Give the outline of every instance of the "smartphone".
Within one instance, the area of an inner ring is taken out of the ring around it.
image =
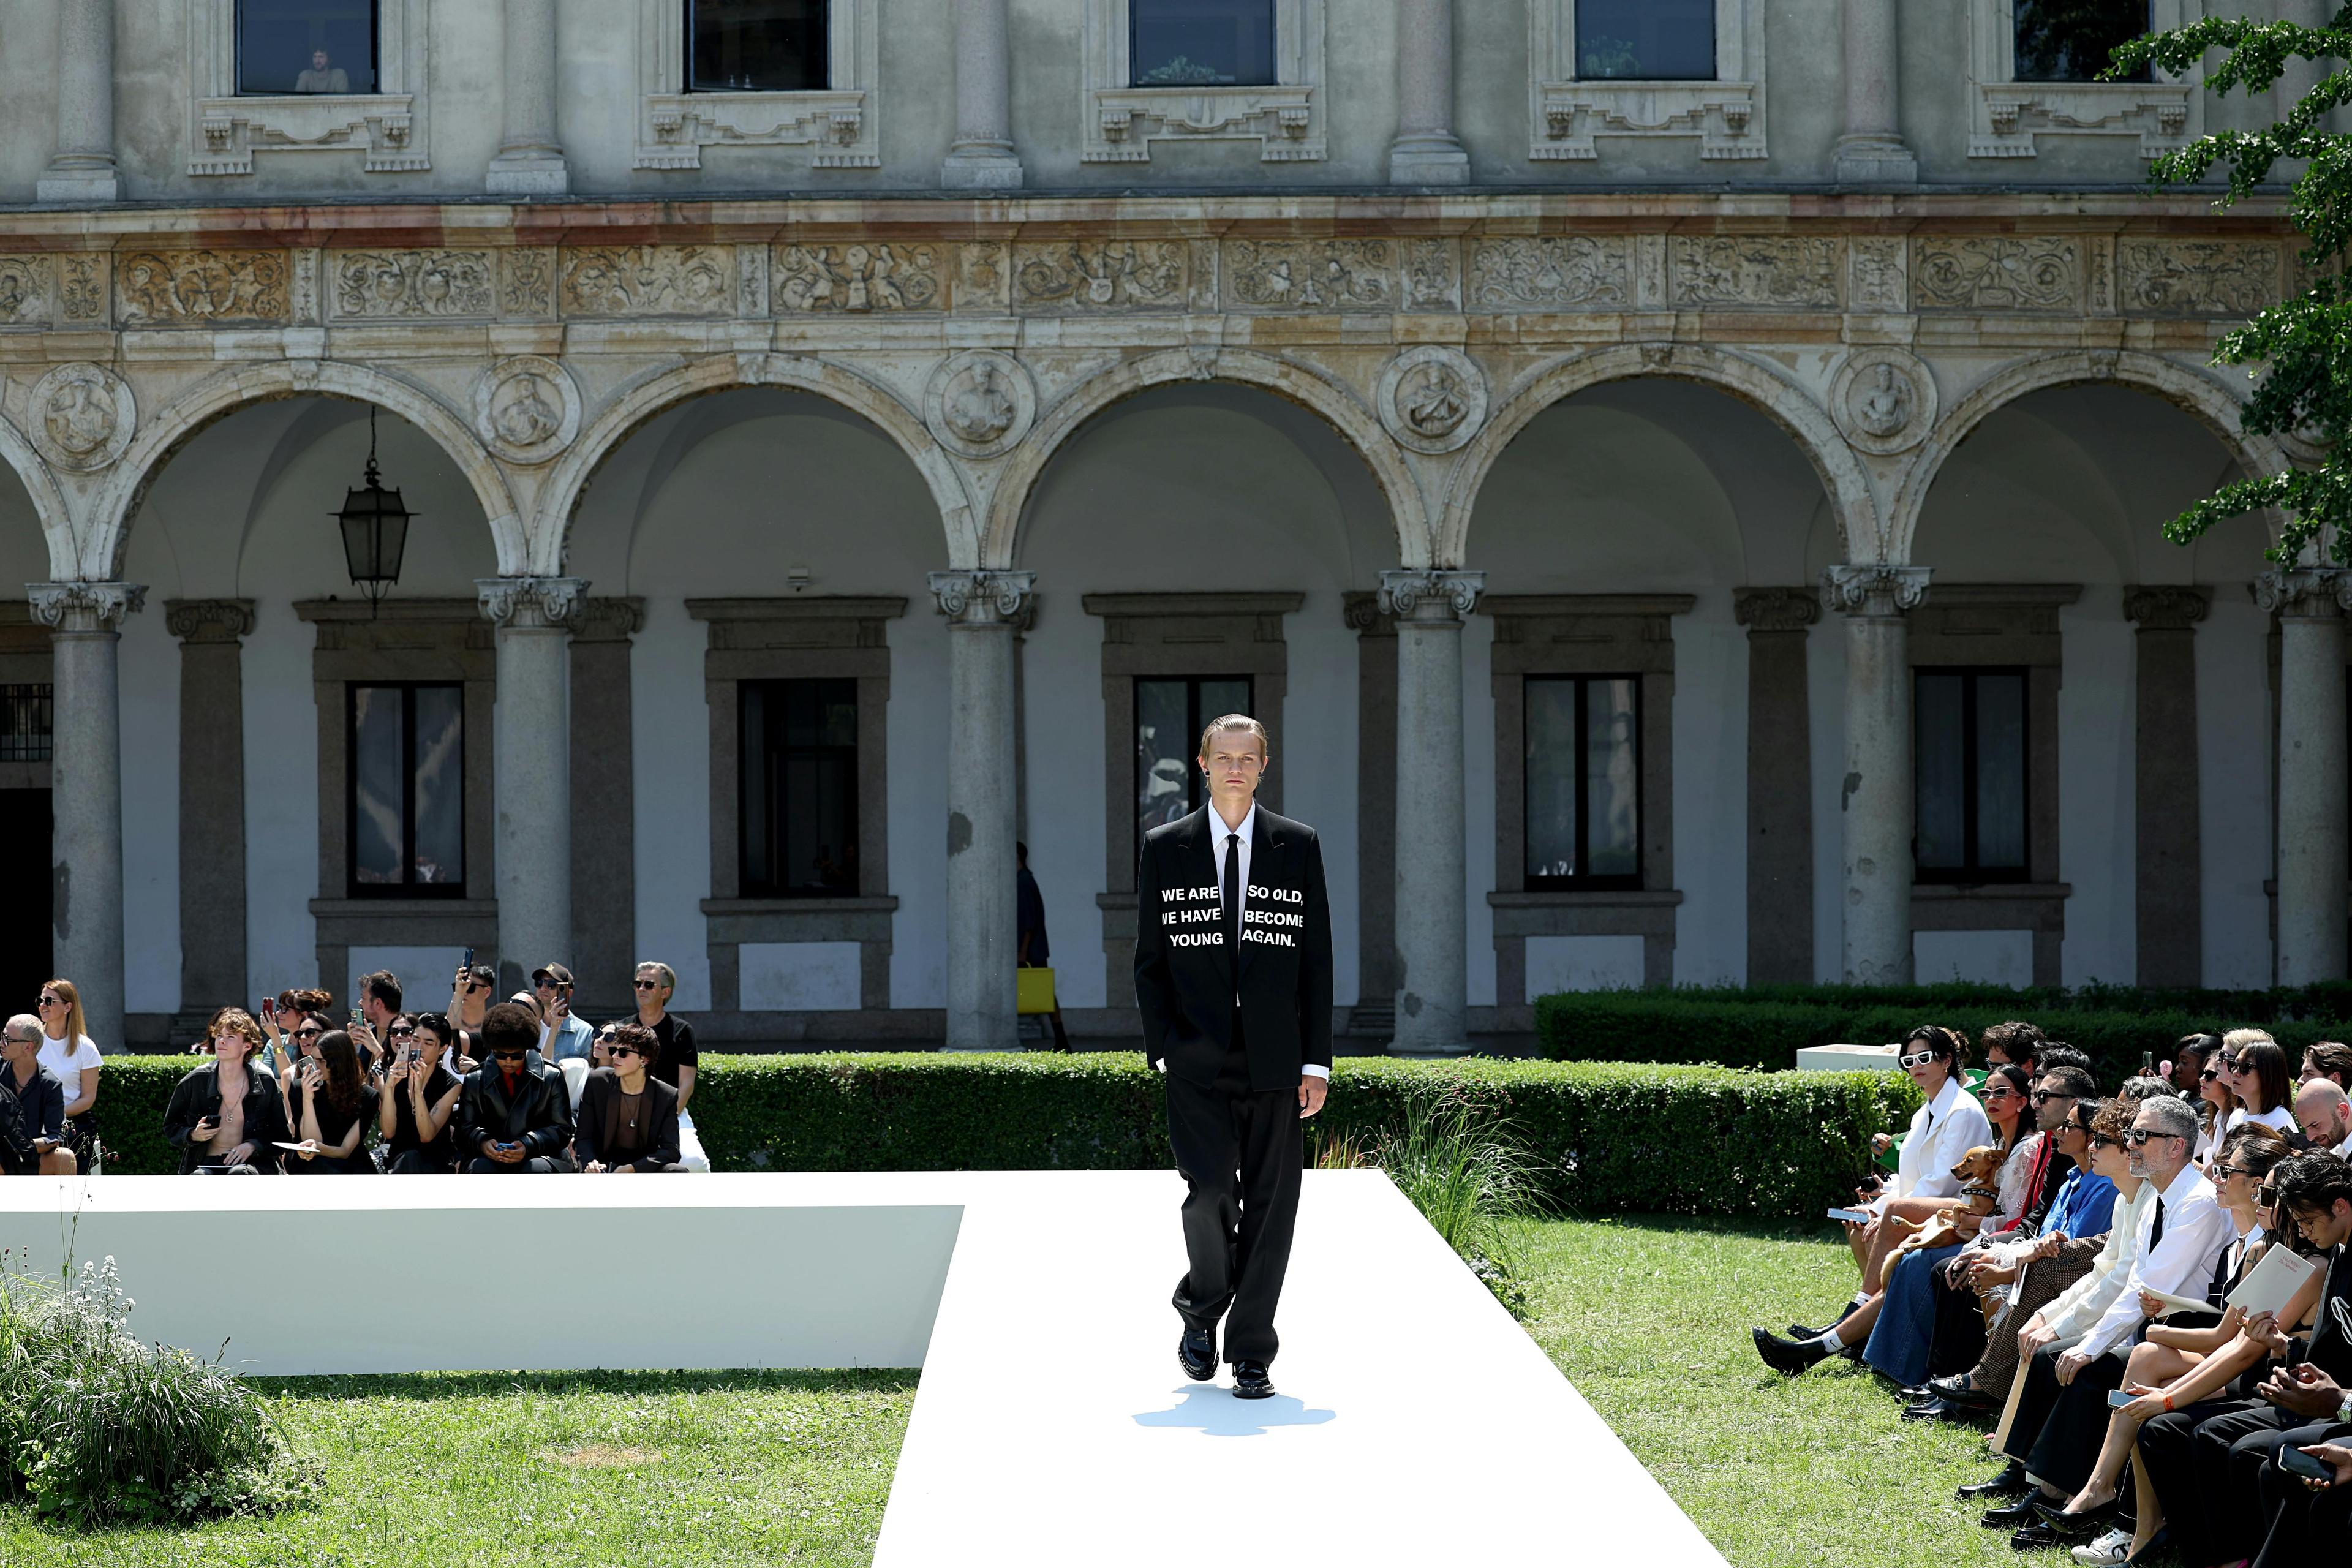
[[[2119,1388],[2109,1392],[2106,1402],[2110,1409],[2120,1409],[2133,1403],[2137,1396],[2124,1389]]]
[[[363,1012],[360,1007],[354,1006],[349,1010],[349,1028],[354,1030],[362,1026],[364,1023]]]
[[[1846,1223],[1867,1224],[1873,1217],[1868,1211],[1852,1208],[1832,1207],[1825,1212],[1828,1218]]]
[[[470,946],[465,949],[461,967],[467,971],[470,972],[476,964],[476,950]]]
[[[405,1049],[404,1059],[412,1064],[418,1062],[421,1058],[421,1047],[411,1046]]]
[[[2335,1469],[2326,1461],[2303,1452],[2301,1448],[2291,1445],[2281,1447],[2277,1452],[2276,1461],[2283,1471],[2304,1478],[2333,1480]]]

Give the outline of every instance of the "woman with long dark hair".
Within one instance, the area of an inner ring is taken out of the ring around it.
[[[2291,1107],[2291,1071],[2284,1049],[2266,1035],[2225,1050],[2221,1060],[2240,1105],[2224,1130],[2230,1132],[2248,1124],[2262,1125],[2291,1137],[2299,1131]]]
[[[378,1092],[361,1068],[357,1047],[349,1032],[338,1029],[326,1032],[319,1042],[318,1055],[300,1061],[289,1091],[290,1115],[300,1141],[286,1163],[289,1173],[373,1173],[374,1167],[364,1147],[368,1125],[379,1119]]]

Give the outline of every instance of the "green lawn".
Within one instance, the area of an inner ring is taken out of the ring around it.
[[[1748,1329],[1826,1316],[1852,1292],[1855,1273],[1847,1250],[1828,1226],[1734,1226],[1654,1217],[1592,1222],[1549,1221],[1532,1228],[1533,1334],[1579,1389],[1736,1568],[1933,1568],[2020,1562],[2004,1533],[1981,1529],[1977,1508],[1955,1500],[1954,1486],[1988,1478],[1995,1469],[1977,1429],[1900,1421],[1898,1402],[1877,1377],[1842,1361],[1790,1381],[1764,1368],[1754,1353]],[[2033,1563],[2065,1565],[2064,1554],[2035,1553]]]
[[[299,1449],[327,1465],[326,1503],[318,1510],[175,1531],[118,1531],[83,1538],[42,1530],[19,1510],[0,1510],[0,1563],[11,1568],[151,1564],[157,1568],[492,1568],[547,1564],[866,1564],[916,1390],[912,1373],[476,1375],[278,1380],[263,1383]],[[1748,1342],[1748,1326],[1818,1316],[1849,1293],[1854,1270],[1828,1227],[1710,1225],[1656,1219],[1545,1222],[1531,1227],[1532,1333],[1736,1568],[1929,1568],[2015,1563],[2005,1535],[1981,1530],[1951,1489],[1993,1469],[1973,1431],[1904,1423],[1879,1381],[1842,1363],[1791,1382],[1763,1370]]]

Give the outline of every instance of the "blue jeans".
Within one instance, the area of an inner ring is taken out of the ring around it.
[[[1957,1245],[1902,1255],[1887,1278],[1884,1304],[1863,1352],[1864,1363],[1906,1388],[1921,1385],[1927,1378],[1935,1315],[1932,1270],[1962,1249]]]

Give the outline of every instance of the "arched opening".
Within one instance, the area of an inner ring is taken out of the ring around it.
[[[48,630],[32,618],[24,584],[52,580],[49,549],[33,498],[13,468],[0,462],[0,817],[9,827],[0,837],[0,884],[17,892],[0,911],[0,996],[13,999],[8,1012],[22,1011],[41,982],[54,973],[51,900],[37,891],[52,885],[51,769],[54,728],[53,681]]]

